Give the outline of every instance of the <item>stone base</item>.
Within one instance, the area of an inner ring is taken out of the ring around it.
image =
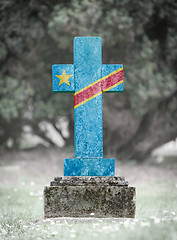
[[[89,158],[87,159],[65,159],[64,162],[64,176],[115,176],[115,159],[94,158]]]
[[[51,182],[50,186],[46,186],[44,190],[44,213],[45,217],[49,218],[60,217],[82,217],[123,218],[133,218],[135,215],[135,187],[128,187],[128,182],[122,177],[57,177]]]

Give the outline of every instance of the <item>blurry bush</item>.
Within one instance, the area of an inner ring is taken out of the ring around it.
[[[118,159],[133,159],[142,160],[156,147],[172,139],[176,138],[177,134],[177,50],[177,37],[176,33],[177,17],[177,4],[175,0],[132,1],[128,0],[121,1],[109,0],[74,0],[70,1],[30,0],[8,0],[0,2],[0,62],[1,66],[0,77],[0,143],[2,147],[7,147],[7,141],[11,138],[14,148],[18,148],[21,134],[25,125],[30,126],[36,134],[42,137],[51,144],[55,144],[39,128],[40,121],[49,121],[62,136],[62,129],[57,125],[58,117],[66,117],[69,121],[70,138],[65,140],[68,145],[73,141],[73,96],[69,94],[52,94],[51,87],[51,64],[58,63],[72,63],[73,36],[101,36],[103,45],[103,63],[124,63],[125,92],[121,94],[104,94],[104,144],[105,153],[118,154]]]

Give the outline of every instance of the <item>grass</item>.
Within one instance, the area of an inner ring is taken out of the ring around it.
[[[52,220],[54,219],[43,220],[43,185],[32,182],[26,182],[25,187],[23,181],[22,184],[19,188],[7,187],[0,187],[0,239],[52,239],[60,239],[64,240],[73,239],[85,239],[83,240],[92,239],[143,239],[156,239],[162,240],[164,239],[177,240],[177,192],[176,183],[166,182],[157,182],[153,184],[140,184],[136,186],[137,190],[137,203],[136,218],[134,219],[118,220],[114,219],[107,221],[103,219],[94,219],[90,221],[74,221],[71,219]]]
[[[130,181],[131,185],[136,187],[136,219],[93,219],[89,220],[69,219],[43,219],[43,191],[44,187],[53,177],[62,175],[62,170],[63,160],[66,156],[65,152],[61,153],[53,149],[42,149],[41,151],[37,150],[25,152],[13,153],[8,153],[1,156],[0,171],[0,240],[6,239],[25,240],[55,239],[60,240],[80,239],[89,240],[110,240],[115,239],[128,240],[132,239],[139,240],[177,240],[177,179],[176,172],[172,171],[166,165],[162,168],[149,165],[134,165],[128,164],[124,165],[118,164],[118,173],[122,175],[126,174],[126,180]],[[17,166],[20,168],[8,169],[4,170],[3,166]],[[3,180],[8,180],[3,184]],[[72,157],[68,154],[67,157]]]

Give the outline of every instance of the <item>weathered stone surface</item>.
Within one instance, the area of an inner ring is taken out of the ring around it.
[[[69,177],[63,176],[65,177],[56,177],[53,179],[55,180],[50,183],[51,186],[67,186],[65,185],[74,186],[79,186],[96,185],[101,185],[99,184],[106,186],[128,186],[128,182],[127,181],[126,182],[124,177],[115,177],[117,176],[109,177],[78,177]]]
[[[115,174],[115,159],[95,158],[86,158],[78,159],[80,158],[76,158],[72,159],[64,159],[64,176],[114,176]]]
[[[51,182],[51,186],[46,186],[44,190],[44,211],[45,217],[101,217],[106,218],[113,217],[117,218],[121,217],[128,218],[133,218],[135,215],[135,187],[129,187],[127,182],[121,177],[63,177],[59,178],[58,176],[55,181]],[[54,182],[56,185],[54,186]]]

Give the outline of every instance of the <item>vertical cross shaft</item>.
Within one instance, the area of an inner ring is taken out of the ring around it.
[[[102,118],[102,93],[100,95],[86,102],[80,106],[75,108],[74,112],[75,124],[75,158],[81,159],[99,158],[103,158],[103,141]],[[97,80],[101,78],[101,66],[102,62],[101,57],[101,42],[100,38],[74,38],[74,56],[75,78],[75,98],[78,96],[77,92],[81,90],[89,85],[94,83]],[[101,91],[101,85],[98,85],[98,90]],[[88,93],[84,92],[83,97]]]

